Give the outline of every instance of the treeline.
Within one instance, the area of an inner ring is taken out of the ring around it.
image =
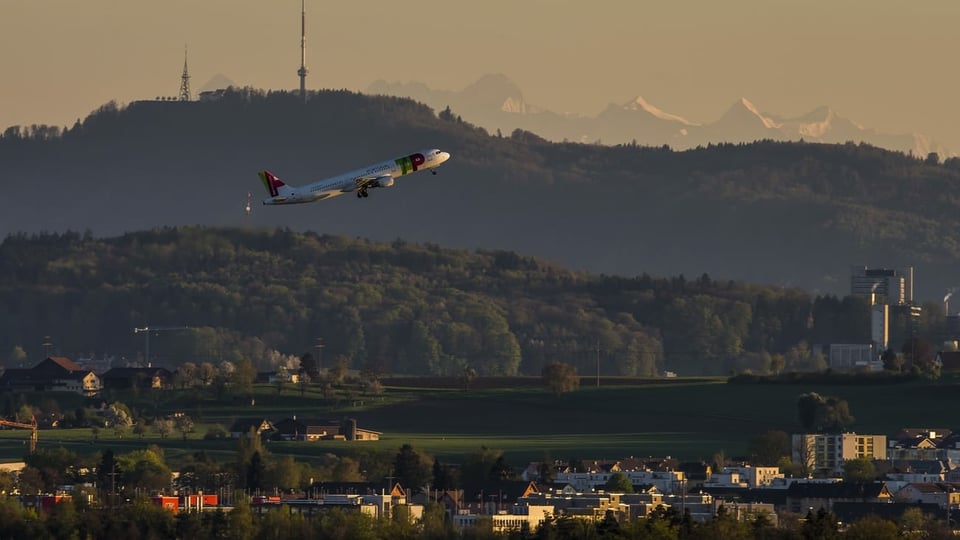
[[[454,528],[439,504],[427,504],[422,519],[414,521],[401,511],[391,519],[375,519],[361,512],[325,511],[312,518],[292,513],[284,506],[257,515],[246,501],[241,500],[228,512],[219,509],[213,512],[172,514],[143,496],[119,507],[93,507],[81,501],[58,503],[50,511],[38,513],[21,508],[14,498],[0,499],[0,540],[75,538],[93,540],[123,538],[127,540],[205,540],[219,538],[238,540],[290,540],[303,538],[444,540],[465,539],[554,540],[609,539],[638,540],[711,540],[719,538],[734,540],[894,540],[902,538],[953,538],[950,528],[918,512],[906,512],[899,522],[872,516],[844,525],[842,532],[834,515],[824,511],[810,512],[801,519],[796,515],[778,527],[767,517],[762,515],[749,521],[736,521],[733,511],[721,505],[712,521],[696,522],[674,510],[659,508],[647,518],[620,524],[611,514],[596,522],[569,516],[554,517],[532,530],[526,528],[497,534],[490,531],[490,520],[482,519],[462,532]]]
[[[481,376],[539,375],[547,362],[560,361],[592,374],[598,361],[603,375],[656,376],[665,368],[687,374],[717,374],[734,369],[758,372],[822,370],[824,359],[811,351],[809,344],[869,339],[869,316],[867,302],[857,298],[813,297],[802,291],[699,278],[614,277],[575,272],[507,251],[463,251],[397,241],[390,244],[286,230],[249,230],[190,227],[159,229],[103,239],[76,233],[7,236],[0,247],[0,350],[11,351],[8,362],[29,367],[45,354],[40,345],[49,339],[58,353],[74,357],[112,353],[132,360],[143,354],[146,339],[132,329],[161,325],[186,326],[192,330],[154,334],[150,360],[175,368],[178,364],[247,360],[262,371],[311,351],[325,368],[337,364],[378,373],[459,376],[469,369]],[[932,305],[920,333],[935,335],[943,324]]]

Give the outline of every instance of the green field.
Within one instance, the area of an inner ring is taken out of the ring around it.
[[[41,430],[40,446],[61,445],[84,454],[109,447],[122,452],[152,443],[166,448],[169,459],[202,449],[215,456],[229,458],[235,447],[235,441],[201,439],[211,424],[228,428],[235,418],[262,416],[275,421],[290,416],[328,418],[357,418],[359,427],[384,433],[380,442],[268,442],[268,447],[274,454],[290,454],[305,460],[328,452],[349,454],[359,449],[393,451],[404,443],[451,461],[482,446],[504,450],[513,464],[540,458],[546,449],[555,458],[618,458],[626,456],[669,455],[683,459],[708,459],[721,449],[730,457],[744,454],[750,436],[771,429],[797,431],[796,399],[803,392],[815,391],[847,400],[856,419],[853,431],[891,435],[902,427],[957,428],[956,412],[960,403],[960,385],[949,383],[909,383],[874,385],[727,384],[721,379],[580,388],[558,398],[540,388],[461,389],[387,388],[383,395],[324,400],[311,391],[303,397],[292,387],[279,396],[274,387],[258,386],[254,399],[216,400],[209,397],[201,399],[193,392],[170,391],[148,396],[121,395],[116,398],[148,415],[182,410],[197,420],[197,428],[185,442],[177,433],[163,440],[151,432],[142,440],[128,431],[121,440],[104,428],[95,442],[89,429]],[[0,432],[0,457],[14,459],[23,456],[27,431],[4,430]]]

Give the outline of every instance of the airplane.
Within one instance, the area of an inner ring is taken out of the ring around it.
[[[392,187],[398,177],[427,169],[433,174],[437,174],[435,169],[450,158],[450,153],[436,149],[430,149],[415,153],[393,160],[386,161],[358,170],[321,180],[299,187],[289,186],[267,170],[260,171],[258,174],[271,197],[262,200],[263,205],[297,204],[324,200],[354,191],[358,198],[368,197],[368,189]]]

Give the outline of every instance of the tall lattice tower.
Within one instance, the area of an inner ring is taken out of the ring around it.
[[[305,34],[305,0],[301,0],[302,6],[301,31],[301,65],[297,72],[300,80],[300,94],[301,100],[305,103],[307,98],[305,81],[308,71],[305,65],[305,43],[306,39]]]
[[[187,56],[187,49],[185,45],[184,63],[179,94],[179,101],[190,101],[192,100],[189,80],[190,78],[188,71]]]

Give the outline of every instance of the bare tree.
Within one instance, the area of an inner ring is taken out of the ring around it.
[[[175,378],[181,389],[183,389],[188,386],[193,386],[195,382],[199,372],[198,366],[192,362],[185,362],[177,368]]]
[[[333,368],[329,369],[329,374],[331,381],[334,385],[338,385],[343,384],[347,374],[349,363],[347,356],[339,355],[336,359]]]
[[[153,429],[156,433],[160,435],[161,439],[165,439],[173,430],[173,423],[171,420],[162,418],[154,421],[153,425]]]
[[[121,437],[126,429],[130,427],[133,423],[130,413],[126,406],[118,402],[116,402],[104,411],[104,416],[106,423],[106,427],[112,427],[117,437]]]
[[[203,362],[199,367],[198,374],[198,378],[203,386],[209,386],[213,380],[217,373],[217,371],[211,362]]]
[[[543,380],[546,386],[558,397],[563,393],[575,390],[579,387],[580,379],[576,369],[573,365],[555,361],[548,364],[543,368],[542,373]]]
[[[194,423],[190,417],[184,414],[183,415],[177,416],[175,422],[177,430],[180,431],[183,437],[183,441],[187,439],[187,435],[194,430]]]
[[[305,371],[301,371],[299,374],[298,384],[300,389],[301,397],[305,396],[305,392],[311,381],[310,375]]]
[[[811,435],[805,434],[793,434],[792,457],[793,463],[798,467],[801,477],[810,478],[816,463],[816,458],[814,442],[814,436]]]

